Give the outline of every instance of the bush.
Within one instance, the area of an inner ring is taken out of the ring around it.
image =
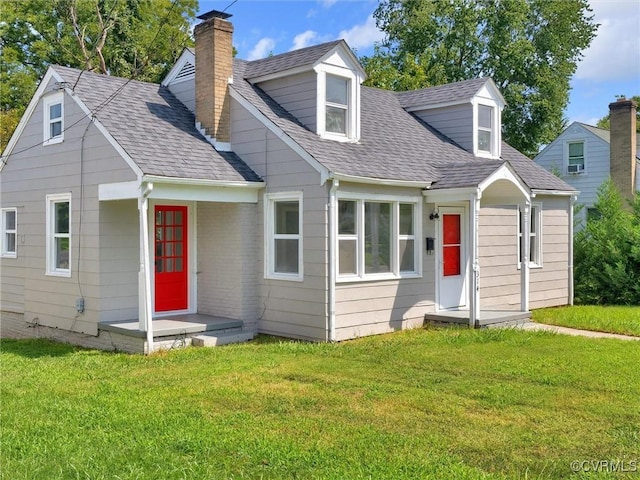
[[[619,191],[609,179],[599,188],[597,201],[595,205],[600,215],[587,221],[586,227],[575,235],[574,244],[574,286],[576,303],[587,304],[595,304],[640,305],[640,195],[636,193],[631,210],[625,209]]]

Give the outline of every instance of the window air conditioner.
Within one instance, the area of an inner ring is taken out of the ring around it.
[[[579,173],[584,171],[584,165],[574,164],[576,165],[568,165],[568,173]]]

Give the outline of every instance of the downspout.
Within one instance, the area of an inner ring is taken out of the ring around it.
[[[470,274],[471,278],[470,285],[470,295],[469,293],[470,302],[469,327],[474,328],[479,325],[480,319],[480,305],[479,282],[480,275],[479,252],[479,243],[478,230],[480,210],[480,202],[482,193],[480,189],[477,189],[475,194],[470,197],[470,220],[471,232],[470,230],[472,268]]]
[[[574,219],[574,204],[577,199],[577,195],[571,195],[569,202],[569,218],[568,224],[569,242],[568,265],[568,298],[570,306],[574,304],[574,278],[573,261],[574,253],[573,255],[574,231],[573,225]]]
[[[153,353],[153,335],[152,316],[151,287],[151,274],[149,244],[148,217],[148,197],[153,189],[153,183],[141,184],[141,191],[139,200],[140,224],[140,259],[139,282],[139,328],[146,332],[147,346],[147,354]]]
[[[521,269],[521,311],[529,311],[529,288],[530,272],[529,268],[530,248],[531,204],[530,200],[526,199],[524,206],[522,232],[522,236],[520,240],[521,244],[521,257],[520,261]]]
[[[337,237],[336,233],[337,217],[337,201],[336,194],[340,181],[334,178],[329,194],[328,230],[329,236],[329,255],[328,275],[329,273],[328,305],[329,309],[328,314],[328,323],[329,341],[334,342],[336,337],[335,334],[336,299],[336,257]]]

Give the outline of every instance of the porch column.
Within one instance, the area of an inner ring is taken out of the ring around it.
[[[152,305],[151,302],[151,274],[148,225],[148,196],[151,192],[153,188],[153,184],[149,183],[145,185],[141,185],[141,194],[138,201],[139,215],[140,224],[139,227],[140,249],[139,256],[140,260],[139,275],[139,329],[146,332],[148,349],[147,347],[147,353],[151,353],[153,349]]]
[[[531,212],[531,203],[528,199],[522,207],[520,220],[521,224],[522,237],[520,238],[521,246],[520,250],[521,254],[520,262],[521,268],[521,311],[529,311],[529,281],[530,273],[529,269],[530,247],[530,228],[531,224],[530,220]]]
[[[479,282],[480,275],[479,254],[479,238],[478,231],[480,211],[480,206],[481,192],[479,189],[470,199],[470,227],[471,259],[470,286],[469,299],[470,303],[469,324],[470,328],[475,328],[476,324],[480,321],[480,305]]]

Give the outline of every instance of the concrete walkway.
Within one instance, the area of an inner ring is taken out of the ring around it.
[[[526,322],[519,327],[525,330],[542,331],[547,331],[555,333],[576,336],[582,336],[592,338],[609,338],[623,340],[640,341],[640,337],[617,334],[583,330],[559,326],[550,325],[531,322]]]

